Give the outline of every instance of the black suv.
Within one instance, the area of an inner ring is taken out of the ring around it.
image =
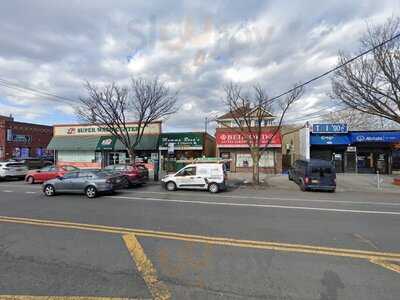
[[[302,191],[313,190],[324,190],[334,192],[336,188],[336,172],[332,162],[318,159],[312,159],[310,160],[298,160],[294,162],[293,166],[289,168],[288,176],[289,180],[292,180],[297,183]]]

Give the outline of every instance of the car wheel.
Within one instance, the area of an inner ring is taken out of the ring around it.
[[[219,188],[218,184],[214,183],[210,183],[208,188],[209,192],[213,193],[217,193],[219,192]]]
[[[288,179],[289,181],[293,181],[293,179],[291,175],[289,173],[288,175]]]
[[[44,194],[49,197],[54,196],[55,194],[55,189],[53,185],[48,184],[48,186],[47,184],[44,188]]]
[[[29,176],[27,179],[27,182],[30,184],[34,184],[35,181],[33,176]]]
[[[176,184],[173,182],[171,181],[166,184],[166,189],[169,191],[175,191],[176,189]]]
[[[85,193],[88,198],[95,198],[97,195],[97,189],[93,186],[89,186],[85,189]]]

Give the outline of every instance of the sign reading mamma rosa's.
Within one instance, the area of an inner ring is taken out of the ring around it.
[[[247,142],[243,135],[237,132],[233,131],[226,131],[222,132],[216,132],[216,140],[217,146],[221,148],[224,147],[238,147],[243,148],[248,146]],[[261,133],[261,137],[260,146],[262,147],[266,145],[269,139],[273,138],[267,147],[281,147],[282,141],[281,134],[277,132],[272,138],[273,133],[269,131],[265,131]]]
[[[110,134],[108,130],[105,126],[87,125],[63,125],[57,126],[57,124],[54,128],[54,136],[76,136],[99,135],[106,135]],[[144,134],[159,134],[161,131],[161,124],[157,122],[158,123],[152,123],[148,125],[145,129]],[[126,125],[127,130],[129,133],[136,134],[138,131],[138,127],[136,123],[131,123]]]

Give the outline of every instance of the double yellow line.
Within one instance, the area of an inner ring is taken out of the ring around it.
[[[83,230],[126,235],[127,234],[132,234],[136,236],[152,237],[166,239],[184,241],[217,245],[259,249],[313,254],[327,255],[354,258],[379,261],[386,260],[396,262],[400,262],[400,253],[386,252],[369,251],[341,248],[337,248],[285,243],[271,242],[250,240],[215,237],[168,232],[160,231],[137,229],[122,227],[109,226],[80,223],[22,218],[14,217],[0,216],[0,222],[24,224],[50,227]]]

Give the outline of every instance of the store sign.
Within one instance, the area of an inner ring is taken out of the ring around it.
[[[12,135],[12,141],[16,142],[25,143],[31,143],[32,141],[32,136],[28,135],[25,135],[16,134]]]
[[[350,135],[350,139],[352,143],[365,143],[369,142],[388,143],[396,143],[400,142],[400,131],[387,132],[383,131],[381,132],[351,132]]]
[[[356,147],[354,146],[348,146],[347,148],[347,152],[356,152]]]
[[[111,135],[111,134],[106,126],[86,125],[74,125],[70,126],[54,126],[54,136],[78,136],[99,135]],[[151,123],[144,129],[144,134],[159,134],[161,130],[160,123]],[[138,124],[127,124],[126,127],[128,133],[137,134],[138,130]]]
[[[250,136],[248,133],[246,139],[242,134],[235,131],[225,131],[223,132],[216,132],[216,140],[217,146],[221,148],[223,147],[227,147],[236,148],[234,147],[244,148],[249,147],[247,141]],[[273,137],[273,132],[265,131],[261,133],[260,147],[265,147],[269,141],[268,147],[281,147],[282,142],[281,133],[276,133]]]
[[[315,133],[346,133],[348,132],[348,128],[347,124],[343,123],[336,123],[332,124],[313,124],[312,127],[312,132]]]
[[[350,139],[349,141],[348,135],[332,134],[328,135],[324,134],[316,134],[312,133],[310,137],[310,144],[313,145],[346,145],[351,144]]]
[[[176,150],[203,150],[203,135],[198,133],[165,133],[160,136],[159,150],[168,150],[169,144],[173,143]]]
[[[102,136],[99,140],[99,141],[96,148],[98,150],[114,150],[114,148],[117,138],[113,136]]]

